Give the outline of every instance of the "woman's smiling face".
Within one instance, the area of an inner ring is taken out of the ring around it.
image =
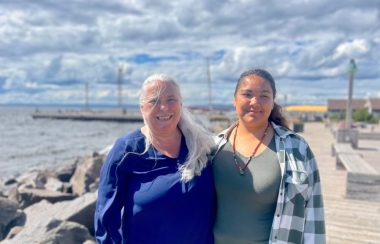
[[[238,117],[240,122],[244,123],[248,126],[252,127],[256,127],[265,126],[267,123],[272,110],[274,106],[274,98],[273,91],[268,80],[256,75],[252,75],[244,78],[241,82],[234,97],[233,103]]]
[[[181,114],[181,99],[178,87],[174,84],[170,82],[162,81],[153,81],[145,87],[143,91],[143,95],[144,99],[140,106],[141,111],[143,116],[151,131],[157,133],[168,133],[175,131],[179,122]]]

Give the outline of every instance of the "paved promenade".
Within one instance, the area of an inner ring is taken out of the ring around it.
[[[380,172],[380,140],[367,140],[359,139],[358,147],[357,151],[362,155],[364,159],[372,165],[377,171],[378,172]],[[380,239],[379,242],[380,244]]]
[[[325,207],[327,235],[327,243],[332,244],[361,243],[371,243],[376,244],[380,243],[380,203],[360,200],[353,200],[344,198],[345,192],[346,172],[343,170],[339,171],[335,169],[335,158],[331,156],[331,145],[334,140],[329,129],[325,127],[323,123],[305,123],[305,132],[301,134],[309,143],[316,157],[320,170]],[[372,163],[378,164],[376,158],[380,161],[380,155],[375,151],[374,144],[370,142],[359,142],[359,150],[363,150],[370,149]]]

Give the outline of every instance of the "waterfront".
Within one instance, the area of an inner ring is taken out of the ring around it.
[[[33,109],[29,108],[16,108],[0,107],[0,178],[27,171],[33,168],[40,168],[53,167],[66,161],[71,161],[80,156],[90,155],[93,151],[102,149],[106,146],[112,144],[116,138],[142,125],[138,123],[125,123],[90,121],[55,120],[45,119],[33,120],[30,115]],[[380,224],[380,206],[378,202],[363,200],[346,199],[345,195],[347,171],[335,169],[335,157],[331,156],[331,144],[335,141],[329,129],[322,123],[305,123],[305,130],[301,134],[309,143],[316,157],[320,170],[325,207],[327,238],[327,243],[377,243],[380,238],[378,231]],[[380,141],[359,140],[359,145],[358,149],[365,159],[379,169],[379,164]],[[378,132],[380,127],[376,126],[360,130],[367,132]]]
[[[54,167],[59,164],[74,160],[78,157],[90,155],[96,150],[100,150],[113,143],[117,137],[123,135],[132,130],[141,126],[141,123],[128,123],[89,121],[55,120],[49,119],[40,119],[36,120],[30,117],[35,108],[21,107],[0,107],[0,178],[5,178],[36,168]]]

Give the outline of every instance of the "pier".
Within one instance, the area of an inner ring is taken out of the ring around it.
[[[84,120],[89,121],[93,120],[102,121],[127,122],[143,122],[142,116],[140,112],[128,112],[121,110],[97,111],[92,111],[70,110],[44,111],[35,110],[32,114],[33,119],[59,119],[80,120]]]
[[[329,129],[324,127],[323,123],[305,123],[305,131],[301,134],[309,143],[315,155],[320,171],[325,208],[325,214],[327,238],[327,243],[332,244],[351,244],[363,243],[372,244],[379,243],[380,237],[380,203],[375,201],[350,199],[346,198],[346,182],[347,172],[344,170],[337,170],[335,167],[335,158],[331,154],[331,144],[335,141]],[[372,143],[371,158],[367,158],[370,163],[377,169],[380,164],[380,142]],[[368,147],[368,142],[364,140],[359,142],[359,150],[363,150]],[[375,162],[373,155],[377,155]]]
[[[102,121],[125,122],[144,122],[140,111],[127,111],[123,109],[101,110],[59,110],[38,110],[38,109],[31,114],[33,119],[56,119],[67,120],[96,121]],[[209,112],[194,110],[190,110],[200,122],[204,124],[205,127],[212,131],[216,132],[221,130],[227,127],[234,121],[234,117],[229,113],[218,111]]]

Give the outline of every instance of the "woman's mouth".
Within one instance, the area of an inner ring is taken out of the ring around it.
[[[158,115],[157,114],[156,119],[160,121],[165,121],[170,120],[173,116],[173,114],[169,114],[171,115]]]
[[[261,113],[263,111],[259,110],[251,110],[248,112],[253,113]]]

